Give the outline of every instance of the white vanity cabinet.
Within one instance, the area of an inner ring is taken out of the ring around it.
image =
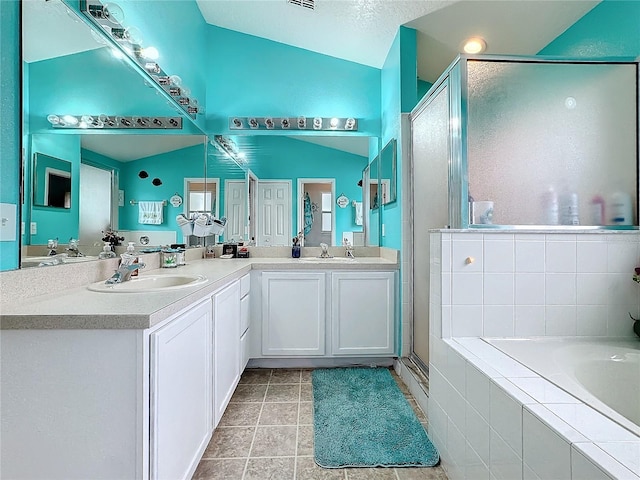
[[[391,356],[395,352],[394,340],[395,324],[394,320],[395,272],[335,272],[331,272],[331,355],[356,355],[365,356],[387,354]]]
[[[240,305],[240,375],[243,372],[250,358],[250,284],[251,283],[250,274],[245,274],[240,280],[240,297],[241,295]]]
[[[178,318],[150,334],[150,479],[182,479],[191,477],[212,434],[212,330],[211,301],[208,299],[184,313]]]
[[[214,410],[214,427],[217,426],[234,392],[240,377],[240,347],[241,297],[240,280],[234,282],[215,293],[213,298],[214,346],[213,352]]]
[[[264,271],[261,276],[261,288],[262,294],[261,307],[262,347],[261,354],[267,356],[321,356],[325,354],[325,273],[301,271],[273,272]]]

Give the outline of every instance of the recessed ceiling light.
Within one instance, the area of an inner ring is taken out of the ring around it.
[[[471,54],[476,54],[484,52],[487,46],[485,40],[480,37],[471,37],[464,42],[463,47],[463,52]]]

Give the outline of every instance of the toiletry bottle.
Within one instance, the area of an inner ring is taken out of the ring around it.
[[[134,242],[128,242],[127,248],[126,249],[126,253],[130,254],[131,255],[135,255],[135,249]],[[139,271],[138,269],[131,271],[131,277],[135,277],[139,275]],[[132,263],[136,264],[139,263],[139,259],[137,255],[136,255]]]
[[[103,247],[103,251],[99,253],[99,259],[102,259],[115,258],[116,256],[115,252],[112,251],[111,246],[108,242],[105,242]]]
[[[543,214],[542,225],[555,225],[559,224],[559,209],[558,196],[554,188],[550,186],[547,191],[543,195]]]
[[[561,225],[579,225],[578,197],[577,193],[565,188],[559,197],[559,217]]]
[[[624,192],[619,191],[611,194],[609,202],[609,209],[608,220],[611,225],[632,225],[632,204],[630,195]]]
[[[590,205],[591,225],[604,225],[605,219],[605,202],[602,196],[596,195],[590,200]]]

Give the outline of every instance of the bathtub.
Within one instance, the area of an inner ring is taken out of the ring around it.
[[[633,340],[584,340],[572,338],[502,339],[493,339],[485,338],[484,340],[511,357],[636,435],[640,437],[640,342]]]

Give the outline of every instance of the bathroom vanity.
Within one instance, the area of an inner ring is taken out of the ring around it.
[[[290,258],[270,258],[195,260],[177,270],[185,274],[207,276],[207,281],[194,286],[143,293],[107,293],[88,290],[87,283],[55,292],[7,301],[12,282],[26,271],[0,275],[3,290],[1,350],[2,372],[2,475],[7,478],[178,479],[191,477],[232,396],[247,362],[298,362],[350,362],[354,358],[393,358],[395,351],[395,298],[398,263],[394,256],[360,258],[348,263],[301,262]],[[47,276],[78,274],[90,264],[75,264],[31,270]],[[175,275],[175,269],[156,269],[139,275]],[[101,260],[93,268],[105,268]]]

